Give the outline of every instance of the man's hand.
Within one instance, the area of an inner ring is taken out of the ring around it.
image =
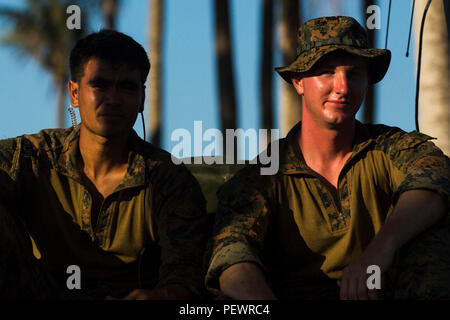
[[[340,299],[345,300],[351,299],[352,300],[374,300],[378,299],[378,295],[376,289],[369,290],[367,286],[367,277],[368,279],[367,268],[371,265],[375,265],[379,267],[382,273],[390,267],[393,261],[395,252],[394,248],[386,244],[385,245],[373,240],[363,253],[363,254],[348,265],[343,271],[340,290]]]
[[[182,286],[177,284],[171,284],[164,287],[156,289],[149,290],[145,289],[136,289],[132,291],[125,297],[121,299],[108,296],[107,295],[106,300],[183,300],[195,298],[192,294],[186,289]]]

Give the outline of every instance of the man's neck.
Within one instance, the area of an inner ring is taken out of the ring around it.
[[[297,141],[302,153],[304,160],[309,167],[321,175],[336,187],[339,174],[348,158],[350,157],[353,147],[353,143],[355,128],[355,119],[354,121],[339,128],[329,128],[319,125],[311,119],[303,119],[301,129],[297,137]]]
[[[83,169],[89,178],[96,180],[107,175],[126,166],[128,159],[128,152],[127,148],[128,136],[111,138],[107,138],[94,134],[84,127],[80,127],[80,133],[79,146],[84,165]]]

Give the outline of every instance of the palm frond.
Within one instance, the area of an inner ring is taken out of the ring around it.
[[[88,4],[93,3],[86,0],[27,0],[25,8],[16,9],[0,6],[0,22],[6,22],[9,28],[3,28],[4,32],[0,35],[0,44],[13,48],[18,57],[28,57],[37,61],[41,67],[51,73],[56,88],[63,98],[65,93],[61,88],[61,84],[67,81],[69,68],[68,63],[70,51],[77,40],[84,36],[88,30]],[[72,4],[79,5],[82,10],[81,26],[81,30],[68,30],[66,23],[68,16],[66,11],[68,6]],[[58,127],[64,127],[64,121],[63,110],[64,98],[58,100],[57,112],[58,114]]]
[[[27,9],[15,9],[0,7],[0,18],[4,19],[10,23],[12,27],[1,36],[0,42],[17,50],[20,55],[27,55],[37,60],[42,67],[57,76],[63,76],[67,74],[68,62],[67,62],[70,51],[75,42],[85,34],[86,30],[86,17],[82,18],[83,25],[81,30],[69,30],[66,25],[66,21],[67,17],[66,8],[75,1],[41,0],[27,0]],[[87,16],[87,11],[84,11],[84,15]],[[80,4],[85,2],[80,0]]]

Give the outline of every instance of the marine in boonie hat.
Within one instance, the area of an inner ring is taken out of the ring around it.
[[[369,48],[366,31],[354,18],[343,16],[335,16],[331,17],[323,17],[310,20],[306,22],[298,29],[297,58],[288,66],[275,69],[285,81],[291,83],[292,73],[302,73],[310,70],[317,61],[325,55],[338,50],[343,50],[351,54],[357,55],[368,59],[369,69],[369,82],[372,84],[379,82],[384,76],[388,69],[392,53],[388,50],[382,49]]]

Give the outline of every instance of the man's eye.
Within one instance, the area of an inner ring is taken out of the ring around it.
[[[123,85],[120,87],[124,90],[129,91],[135,91],[137,90],[137,86],[131,84],[129,85]]]
[[[106,84],[102,83],[96,83],[92,84],[92,87],[96,89],[104,89],[106,88]]]
[[[358,70],[353,70],[355,71],[351,71],[349,74],[350,76],[354,78],[358,78],[363,76],[363,72]]]
[[[323,70],[318,74],[323,75],[331,75],[335,72],[332,70]]]

